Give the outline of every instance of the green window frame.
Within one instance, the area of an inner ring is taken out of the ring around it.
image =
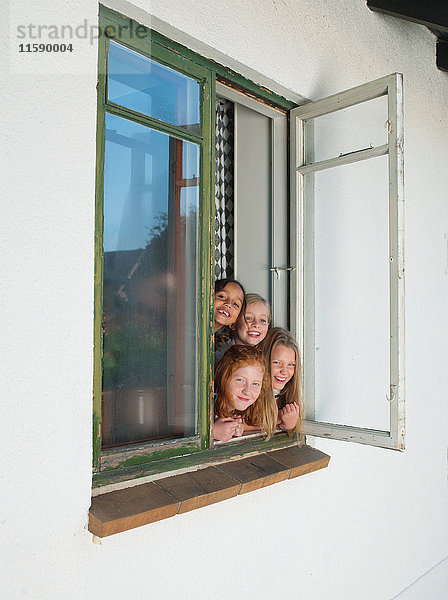
[[[105,7],[100,6],[100,18],[97,139],[95,259],[93,457],[93,485],[98,486],[187,468],[216,463],[253,453],[294,445],[296,440],[279,433],[267,442],[261,436],[224,445],[214,445],[210,436],[213,420],[212,400],[213,388],[213,348],[214,194],[214,170],[215,103],[217,82],[284,112],[290,122],[290,178],[289,211],[290,271],[289,287],[290,329],[300,343],[304,361],[305,391],[309,405],[304,430],[306,434],[398,449],[404,448],[404,358],[403,142],[401,76],[396,74],[313,103],[305,101],[299,106],[221,65],[203,57],[182,45]],[[198,436],[172,442],[148,442],[101,452],[102,341],[103,213],[105,143],[105,113],[117,115],[199,145],[201,149],[200,174],[200,209],[198,266],[200,274],[197,292],[198,344]],[[391,377],[390,408],[390,428],[387,432],[316,422],[313,412],[313,394],[309,384],[315,352],[312,344],[313,318],[305,309],[306,299],[312,297],[313,287],[307,274],[313,258],[312,243],[313,231],[309,216],[314,200],[311,170],[335,165],[327,160],[324,165],[308,165],[305,159],[315,141],[307,120],[387,94],[388,99],[389,141],[384,147],[352,152],[335,159],[337,165],[363,160],[380,153],[389,155],[389,233],[391,257],[389,294],[391,331],[390,360]],[[201,130],[199,135],[106,101],[107,51],[111,40],[197,80],[201,86]]]
[[[237,455],[291,445],[294,441],[282,434],[271,440],[252,439],[227,446],[214,447],[209,435],[212,427],[213,363],[213,312],[214,186],[214,120],[215,88],[217,81],[230,85],[262,100],[266,103],[286,111],[293,107],[293,103],[261,87],[228,69],[209,60],[149,29],[104,7],[100,7],[99,67],[97,116],[97,159],[95,257],[94,357],[93,456],[94,486],[122,479],[125,480],[200,464],[219,461]],[[196,144],[200,147],[200,180],[198,256],[200,274],[197,293],[198,345],[198,374],[197,378],[198,436],[166,442],[137,443],[125,448],[101,449],[102,360],[103,276],[103,220],[105,141],[105,126],[106,114],[112,114]],[[202,126],[198,134],[113,103],[107,99],[107,59],[111,40],[196,80],[200,85],[200,113]]]

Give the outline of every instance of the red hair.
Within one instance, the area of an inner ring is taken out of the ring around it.
[[[228,417],[238,413],[243,417],[246,424],[264,429],[264,424],[266,420],[266,412],[272,412],[272,407],[267,409],[266,402],[270,402],[269,385],[266,375],[265,363],[263,353],[253,346],[237,345],[232,345],[225,353],[217,365],[215,371],[214,387],[216,396],[215,405],[215,415],[219,417]],[[235,411],[233,400],[227,391],[231,379],[235,371],[246,366],[257,366],[261,368],[263,375],[263,380],[260,395],[254,403],[244,411]],[[275,414],[278,411],[275,405]]]

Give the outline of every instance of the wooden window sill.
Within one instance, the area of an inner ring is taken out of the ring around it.
[[[227,462],[195,471],[176,475],[140,485],[99,495],[93,498],[89,513],[89,531],[101,538],[111,535],[205,506],[279,482],[325,468],[331,457],[318,450],[305,445],[301,447],[294,446],[260,454],[239,460]]]

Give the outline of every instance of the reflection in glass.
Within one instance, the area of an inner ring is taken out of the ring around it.
[[[315,357],[316,421],[389,431],[389,404],[386,399],[389,392],[389,289],[388,156],[376,158],[315,173],[315,206],[314,211],[315,233]]]
[[[199,114],[200,100],[200,88],[197,81],[157,62],[111,41],[108,60],[108,97],[109,101],[173,125],[181,126],[195,133],[200,133],[200,118]]]
[[[104,341],[103,364],[103,447],[142,441],[190,436],[196,433],[196,290],[197,286],[196,251],[198,224],[199,186],[199,147],[119,117],[107,114],[104,205],[104,306],[103,321]]]
[[[349,153],[367,148],[382,146],[388,142],[388,112],[387,95],[310,120],[307,124],[309,134],[314,135],[314,155],[307,156],[306,164],[318,162],[337,157],[341,154]],[[312,143],[308,146],[312,149]]]

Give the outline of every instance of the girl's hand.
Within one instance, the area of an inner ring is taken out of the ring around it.
[[[242,435],[241,427],[244,428],[241,417],[235,419],[231,417],[224,418],[217,418],[214,423],[214,440],[226,442],[230,440],[234,436],[238,436]]]
[[[294,428],[298,420],[300,413],[300,409],[296,402],[286,404],[278,413],[278,423],[283,429],[290,430]]]
[[[239,420],[239,422],[235,430],[235,437],[239,437],[243,435],[245,426],[243,421],[240,417]]]

